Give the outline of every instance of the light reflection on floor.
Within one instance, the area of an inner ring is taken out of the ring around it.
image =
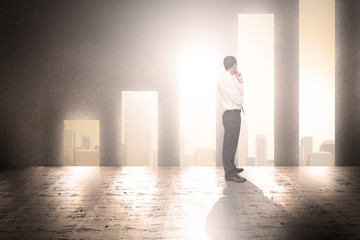
[[[331,239],[331,237],[354,239],[360,235],[360,212],[353,209],[360,207],[358,200],[360,191],[360,168],[332,167],[246,167],[242,175],[249,180],[244,183],[225,182],[222,167],[32,167],[16,170],[0,171],[0,239],[23,239],[25,235],[35,239],[198,239],[243,239],[251,238],[268,239],[293,239],[295,235],[300,239],[308,239],[314,236]]]
[[[276,175],[276,171],[274,167],[248,167],[244,173],[242,175],[250,181],[255,185],[259,187],[265,196],[270,199],[274,199],[274,195],[278,194],[282,194],[284,190],[284,179],[279,179]]]
[[[183,213],[186,220],[184,223],[184,229],[188,229],[186,232],[186,236],[189,238],[198,239],[202,239],[206,236],[205,225],[207,215],[211,208],[218,198],[222,193],[223,188],[218,184],[218,180],[212,176],[216,173],[216,169],[212,167],[188,167],[184,174],[181,175],[180,182],[181,186],[178,186],[189,193],[184,192],[184,194],[188,194],[192,196],[191,199],[186,199],[186,203],[187,207]]]

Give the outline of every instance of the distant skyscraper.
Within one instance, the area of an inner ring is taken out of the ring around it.
[[[195,149],[195,156],[196,164],[194,165],[205,166],[215,166],[216,160],[215,162],[216,153],[214,149],[209,149],[211,148],[205,149],[207,148],[203,148],[201,149]]]
[[[332,155],[332,162],[335,162],[335,140],[325,140],[320,146],[319,150],[321,151],[319,152],[330,152]]]
[[[266,135],[258,135],[256,136],[255,149],[255,157],[256,165],[261,166],[265,166],[267,162],[267,139]]]
[[[64,133],[64,165],[66,166],[70,166],[74,165],[75,160],[74,162],[75,143],[75,132],[72,130],[65,130]]]
[[[237,151],[238,166],[245,166],[247,165],[248,157],[248,128],[247,123],[244,119],[241,124],[241,128],[238,146]]]
[[[300,148],[300,161],[299,165],[302,166],[308,165],[307,164],[307,162],[310,154],[313,153],[313,138],[311,137],[304,137],[301,139]]]
[[[82,145],[83,149],[92,149],[92,140],[90,136],[83,136],[82,139]]]
[[[313,152],[308,156],[307,165],[310,166],[334,166],[334,163],[332,154],[329,152]]]
[[[181,134],[180,137],[180,166],[186,166],[188,165],[186,160],[188,159],[186,159],[185,146],[185,134]]]
[[[334,156],[335,154],[335,140],[326,140],[320,145],[320,149],[318,149],[322,152],[331,152]]]

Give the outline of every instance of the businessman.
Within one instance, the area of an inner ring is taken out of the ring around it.
[[[224,57],[223,63],[225,68],[225,72],[219,82],[218,89],[220,102],[224,110],[222,117],[222,121],[224,128],[223,148],[222,155],[222,160],[225,173],[225,181],[241,182],[245,182],[247,179],[239,175],[243,170],[242,168],[237,168],[235,164],[235,156],[238,144],[241,125],[241,114],[244,97],[244,86],[242,76],[242,74],[237,71],[237,62],[235,57],[231,56]]]

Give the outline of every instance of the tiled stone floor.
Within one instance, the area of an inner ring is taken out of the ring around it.
[[[247,167],[242,175],[249,180],[244,183],[225,182],[223,178],[223,169],[219,167],[161,167],[157,168],[143,167],[26,167],[28,168],[0,170],[0,239],[163,239],[324,239],[360,239],[360,167]]]

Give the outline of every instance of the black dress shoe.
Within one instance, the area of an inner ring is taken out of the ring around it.
[[[240,173],[244,171],[244,169],[242,168],[237,168],[237,173]]]
[[[240,176],[236,175],[235,175],[230,179],[227,181],[240,182],[238,183],[242,182],[245,182],[246,180],[247,179]]]

